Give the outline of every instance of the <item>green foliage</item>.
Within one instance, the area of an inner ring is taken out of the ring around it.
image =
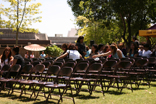
[[[89,34],[94,33],[94,40],[96,36],[99,40],[104,39],[103,41],[112,41],[112,39],[116,41],[123,40],[129,47],[131,42],[132,36],[138,36],[139,30],[141,30],[148,29],[149,25],[149,24],[154,23],[156,22],[155,13],[156,15],[156,2],[155,2],[152,0],[137,0],[132,2],[132,0],[68,0],[68,3],[72,9],[73,12],[76,17],[81,16],[86,17],[90,22],[90,24],[86,24],[86,27],[85,27],[81,24],[85,24],[81,21],[77,22],[77,24],[81,29],[84,28],[86,28],[82,31],[87,30]],[[101,24],[99,29],[101,33],[102,34],[95,32],[100,35],[97,36],[93,31],[95,27],[97,28],[97,25],[94,24],[98,24],[98,28],[100,23]],[[110,38],[106,38],[104,37],[111,34]],[[101,35],[104,33],[103,32],[108,35]],[[75,7],[78,6],[77,2],[78,4],[79,2],[79,7]],[[92,35],[88,36],[92,38]],[[89,28],[91,29],[86,29]],[[102,24],[102,28],[101,26]]]
[[[56,57],[60,56],[63,52],[63,50],[57,46],[55,45],[51,45],[53,46],[48,46],[45,51],[46,55],[47,54],[49,55],[47,56]]]
[[[41,12],[39,8],[41,5],[41,3],[31,3],[32,0],[4,0],[4,1],[9,3],[10,5],[9,7],[5,7],[2,5],[0,5],[0,15],[1,15],[6,18],[5,19],[4,21],[0,16],[0,21],[1,25],[0,28],[13,28],[13,31],[16,31],[16,44],[18,44],[18,33],[21,32],[33,32],[37,33],[39,31],[36,29],[29,28],[32,24],[37,22],[41,22],[41,18],[43,17],[37,15],[41,13]]]

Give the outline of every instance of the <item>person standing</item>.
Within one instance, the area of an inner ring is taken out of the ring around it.
[[[78,47],[78,51],[82,56],[83,58],[86,54],[86,47],[84,41],[84,37],[82,36],[80,36],[77,40],[76,46]]]

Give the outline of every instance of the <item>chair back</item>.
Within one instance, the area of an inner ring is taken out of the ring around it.
[[[45,69],[45,65],[41,64],[37,64],[32,71],[32,73],[43,73],[43,72]]]
[[[50,65],[52,66],[49,66],[47,73],[49,75],[54,74],[52,75],[57,75],[59,72],[61,68],[59,66],[55,65]]]
[[[117,61],[113,60],[109,60],[105,62],[103,66],[103,68],[109,68],[113,67],[117,65]]]
[[[21,65],[17,64],[15,64],[10,70],[10,72],[19,72],[21,67]]]
[[[86,72],[87,68],[88,70],[89,64],[87,63],[80,63],[75,67],[74,72]]]
[[[32,69],[33,69],[33,65],[29,64],[26,64],[22,70],[21,73],[27,74],[31,73]]]
[[[93,73],[101,72],[101,70],[103,66],[101,63],[95,63],[91,65],[90,65],[87,71],[88,73],[92,72],[90,73],[94,72]]]
[[[39,64],[40,64],[40,61],[34,61],[32,64],[34,67]]]
[[[52,65],[57,65],[61,67],[63,66],[63,63],[61,62],[56,62]]]
[[[2,67],[2,71],[9,71],[10,67],[10,65],[5,65]]]
[[[117,66],[117,68],[130,69],[132,65],[132,62],[130,61],[121,61]]]
[[[64,65],[65,61],[64,59],[63,59],[59,59],[55,62],[62,62]]]
[[[79,63],[81,61],[85,59],[82,58],[80,59],[76,59],[77,63]]]
[[[140,59],[136,61],[135,65],[138,67],[143,67],[147,65],[149,61],[148,59]]]
[[[63,68],[59,71],[58,76],[63,76],[70,77],[73,71],[73,68],[69,67],[65,67]]]
[[[74,68],[76,64],[73,62],[67,62],[62,66],[65,67],[70,67]]]
[[[46,61],[41,64],[45,65],[45,68],[47,68],[52,64],[48,61]]]

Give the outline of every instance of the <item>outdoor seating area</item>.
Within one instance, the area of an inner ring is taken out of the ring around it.
[[[10,69],[10,66],[4,65],[1,71],[5,71],[7,75],[5,77],[1,76],[0,81],[1,85],[0,90],[1,93],[5,93],[8,96],[12,96],[15,94],[20,98],[27,96],[30,101],[32,100],[35,101],[39,98],[45,98],[45,103],[48,103],[52,99],[57,100],[53,102],[57,103],[65,101],[66,97],[70,103],[76,103],[74,97],[81,96],[81,92],[85,92],[89,94],[88,99],[94,97],[100,97],[93,94],[98,92],[98,95],[103,96],[103,98],[107,97],[105,93],[109,92],[111,88],[116,89],[116,93],[121,94],[124,92],[124,89],[128,89],[130,94],[136,91],[136,89],[140,89],[144,86],[150,88],[152,83],[156,80],[156,57],[144,58],[145,57],[127,58],[118,59],[112,58],[106,58],[101,57],[98,61],[90,58],[88,59],[78,59],[74,61],[70,59],[58,59],[55,63],[54,59],[33,59],[29,60],[25,58],[25,67],[19,73],[20,65],[16,65]],[[16,75],[7,76],[12,72],[16,72]],[[60,95],[55,99],[54,95]]]

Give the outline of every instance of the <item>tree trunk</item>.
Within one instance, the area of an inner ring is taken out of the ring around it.
[[[17,20],[16,33],[16,46],[18,46],[18,38],[19,28],[18,24],[19,20],[19,0],[17,0]]]
[[[131,43],[131,36],[132,38],[131,33],[131,15],[130,13],[127,21],[128,23],[128,34],[129,32],[128,39],[128,47],[130,47]]]

